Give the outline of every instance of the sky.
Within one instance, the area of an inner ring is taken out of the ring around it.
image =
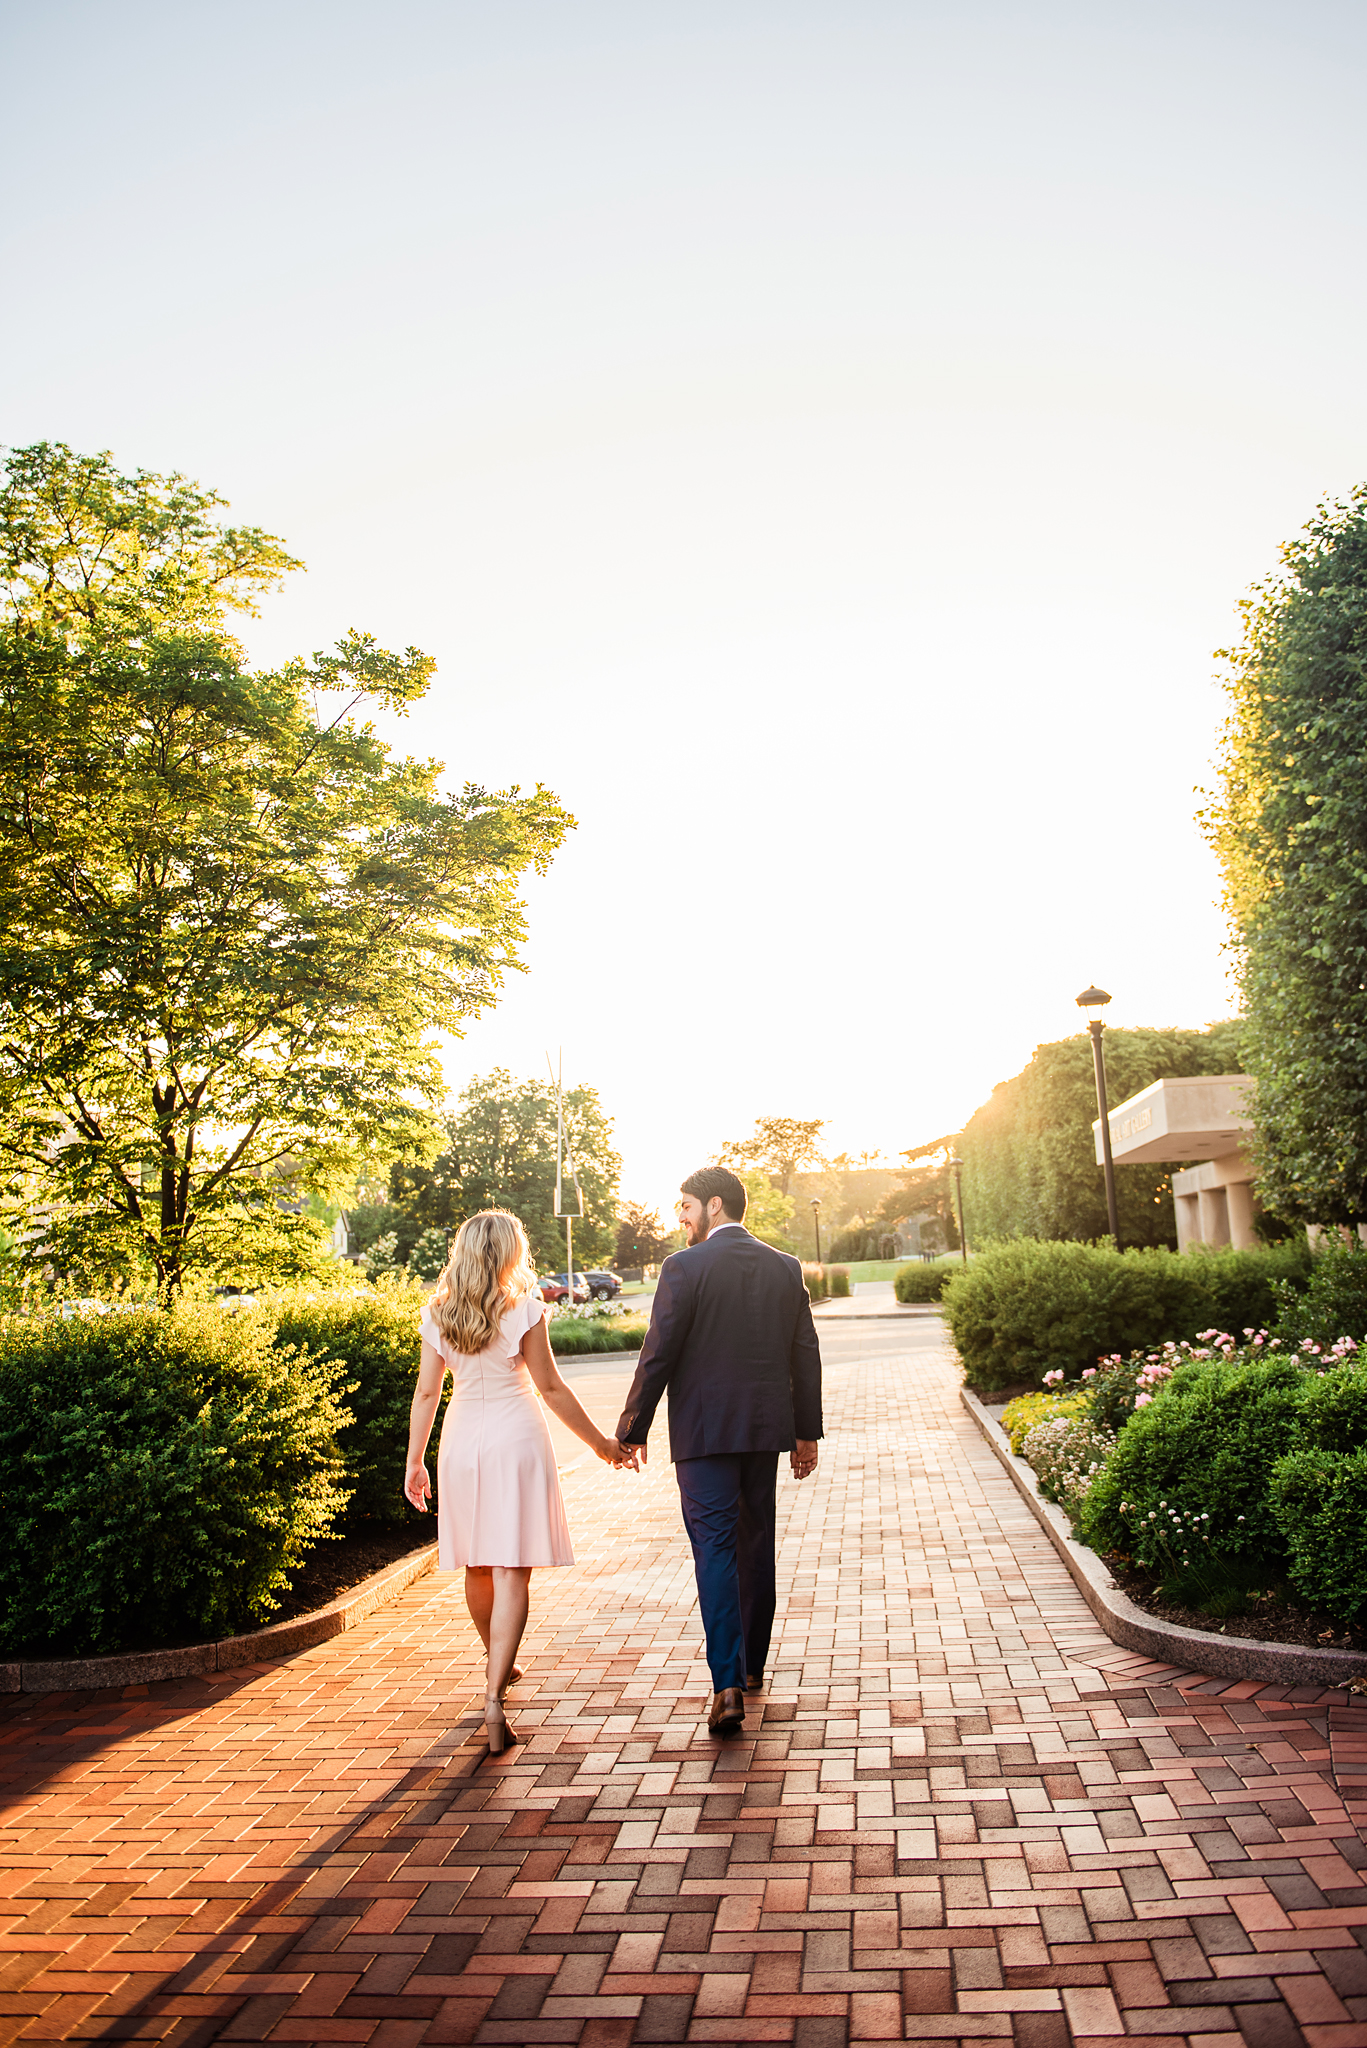
[[[448,784],[551,786],[578,820],[549,877],[530,885],[527,970],[446,1052],[451,1089],[498,1064],[532,1075],[563,1045],[566,1080],[596,1086],[616,1123],[626,1197],[665,1204],[683,1174],[764,1114],[828,1118],[827,1149],[891,1153],[957,1127],[1039,1044],[1077,1030],[1076,992],[1099,979],[1116,1023],[1199,1026],[1233,1009],[1217,872],[1194,819],[1223,716],[1215,653],[1238,635],[1237,603],[1316,507],[1367,477],[1364,95],[1367,10],[1335,0],[1164,4],[701,0],[389,0],[0,4],[4,91],[0,441],[54,439],[209,483],[308,563],[242,636],[260,664],[328,645],[353,625],[436,656],[436,682],[393,741],[444,763]]]

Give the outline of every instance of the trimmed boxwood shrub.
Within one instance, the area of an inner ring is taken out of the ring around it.
[[[1276,1578],[1285,1568],[1285,1541],[1271,1504],[1272,1468],[1296,1445],[1302,1404],[1313,1376],[1291,1356],[1209,1361],[1181,1364],[1152,1403],[1136,1412],[1122,1429],[1104,1472],[1095,1480],[1080,1511],[1079,1531],[1097,1550],[1130,1553],[1152,1568],[1167,1569],[1176,1517],[1208,1519],[1200,1539],[1218,1568]]]
[[[1290,1344],[1309,1340],[1326,1347],[1345,1335],[1360,1343],[1367,1334],[1367,1248],[1360,1245],[1351,1248],[1333,1246],[1316,1253],[1305,1284],[1284,1284],[1278,1287],[1275,1332]]]
[[[894,1296],[901,1303],[938,1302],[942,1300],[945,1288],[951,1280],[964,1270],[962,1263],[938,1265],[921,1262],[913,1262],[900,1266],[894,1276]]]
[[[1287,1544],[1289,1578],[1306,1600],[1352,1619],[1367,1610],[1367,1365],[1346,1363],[1322,1373],[1307,1373],[1299,1410],[1295,1449],[1275,1465],[1271,1477],[1271,1511]]]
[[[1099,1549],[1125,1552],[1156,1571],[1184,1598],[1221,1612],[1234,1611],[1244,1590],[1286,1579],[1308,1603],[1348,1621],[1367,1612],[1367,1367],[1360,1352],[1328,1366],[1310,1353],[1264,1353],[1180,1364],[1157,1396],[1125,1423],[1109,1460],[1077,1511],[1078,1534]]]
[[[270,1325],[254,1315],[228,1316],[216,1305],[71,1318],[0,1318],[0,1485],[6,1540],[0,1555],[0,1646],[7,1656],[77,1655],[117,1650],[132,1643],[226,1635],[269,1619],[288,1575],[346,1504],[348,1493],[336,1436],[350,1418],[337,1391],[337,1367],[277,1346]]]
[[[1172,1253],[1160,1249],[1117,1252],[1108,1246],[1020,1239],[987,1248],[950,1278],[943,1294],[949,1325],[970,1385],[986,1390],[1021,1382],[1040,1385],[1046,1372],[1059,1370],[1072,1379],[1102,1356],[1194,1337],[1207,1326],[1235,1331],[1269,1325],[1276,1307],[1275,1283],[1303,1284],[1309,1261],[1303,1239],[1262,1250]]]
[[[284,1293],[265,1299],[258,1313],[274,1325],[277,1346],[297,1346],[337,1367],[352,1419],[339,1430],[338,1442],[351,1492],[348,1519],[367,1518],[395,1524],[422,1519],[402,1494],[410,1408],[421,1358],[420,1316],[428,1291],[387,1285],[378,1289],[318,1294]],[[432,1440],[435,1446],[449,1395],[450,1381],[446,1380]],[[429,1456],[429,1472],[435,1474],[434,1460]]]

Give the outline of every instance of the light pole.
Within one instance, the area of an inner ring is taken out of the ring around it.
[[[1102,1035],[1105,1027],[1101,1012],[1111,999],[1109,993],[1093,985],[1078,996],[1075,1001],[1086,1012],[1092,1041],[1096,1092],[1102,1141],[1109,1230],[1115,1246],[1119,1249],[1118,1211],[1109,1119],[1106,1078]]]
[[[816,1262],[819,1266],[822,1262],[821,1255],[820,1226],[819,1213],[821,1205],[820,1197],[812,1197],[810,1205],[813,1211],[816,1249]]]
[[[951,1157],[949,1164],[954,1173],[957,1193],[959,1229],[961,1244],[961,1261],[966,1265],[968,1260],[966,1237],[964,1225],[964,1210],[962,1188],[962,1173],[963,1161],[956,1151]]]

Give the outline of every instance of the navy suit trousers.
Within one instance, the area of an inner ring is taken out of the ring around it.
[[[775,1524],[777,1451],[758,1451],[681,1459],[675,1465],[685,1524],[693,1550],[700,1607],[714,1692],[744,1685],[747,1674],[761,1675],[767,1658],[775,1609]]]

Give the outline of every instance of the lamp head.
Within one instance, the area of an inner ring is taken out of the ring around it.
[[[960,1156],[955,1152],[951,1156],[948,1162],[950,1168],[957,1172],[962,1168],[964,1162]]]
[[[1094,985],[1077,996],[1076,1003],[1086,1014],[1090,1025],[1100,1020],[1102,1011],[1111,1000],[1110,993]]]
[[[818,1210],[821,1205],[821,1198],[817,1197],[812,1197],[809,1205]]]

